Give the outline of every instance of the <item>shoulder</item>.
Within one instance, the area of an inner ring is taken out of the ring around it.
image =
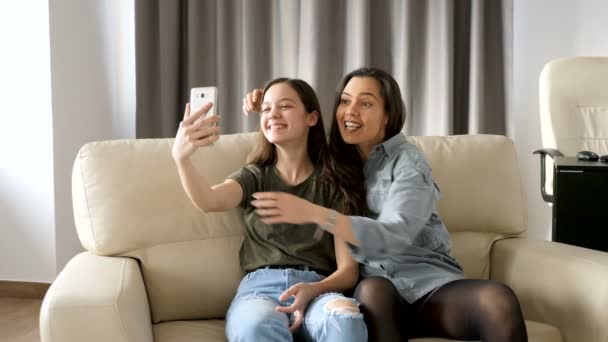
[[[241,184],[246,183],[257,182],[264,179],[267,174],[268,174],[267,167],[256,165],[258,164],[248,164],[243,166],[227,178],[230,178],[236,180]]]
[[[400,134],[401,135],[391,138],[392,143],[387,149],[387,153],[395,165],[398,166],[415,165],[421,163],[428,165],[428,163],[421,150],[414,144],[404,135]]]
[[[430,180],[432,176],[431,173],[431,167],[421,150],[406,137],[403,134],[401,139],[399,139],[399,143],[393,146],[392,154],[390,156],[392,163],[393,174],[422,174],[425,180]]]
[[[265,177],[270,174],[271,168],[271,166],[262,166],[255,164],[247,164],[240,169],[239,172],[244,173],[259,179],[263,179]]]

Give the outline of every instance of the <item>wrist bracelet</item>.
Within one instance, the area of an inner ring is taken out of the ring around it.
[[[333,230],[336,224],[337,214],[338,214],[335,210],[331,209],[330,208],[327,220],[321,227],[324,230],[330,232]]]

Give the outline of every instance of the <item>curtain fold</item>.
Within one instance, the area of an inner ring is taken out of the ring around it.
[[[329,126],[336,85],[345,74],[361,66],[375,66],[390,72],[400,84],[408,113],[405,131],[413,135],[435,135],[481,133],[505,134],[508,97],[510,81],[505,75],[511,70],[511,52],[512,0],[331,0],[135,0],[136,41],[136,122],[138,138],[174,136],[192,87],[216,85],[219,90],[218,112],[222,117],[222,133],[257,131],[258,117],[242,115],[242,98],[247,91],[262,86],[269,80],[278,76],[303,78],[313,86],[319,97],[325,123]]]

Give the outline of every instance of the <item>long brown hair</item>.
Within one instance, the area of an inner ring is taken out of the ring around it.
[[[352,201],[353,196],[350,195],[350,190],[340,188],[341,182],[337,180],[338,175],[334,172],[335,166],[330,155],[324,128],[320,107],[317,96],[311,86],[303,80],[284,78],[278,78],[269,82],[264,88],[262,99],[270,87],[279,83],[286,83],[297,92],[307,112],[317,111],[319,116],[316,125],[310,128],[307,141],[307,149],[309,157],[314,165],[322,169],[316,181],[326,190],[326,193],[331,194],[338,203],[338,208],[345,214],[363,214],[365,211]],[[276,147],[268,141],[260,128],[257,145],[247,158],[247,163],[263,166],[273,165],[276,161]],[[329,191],[332,187],[338,191]],[[365,198],[364,193],[361,197]]]
[[[333,175],[335,185],[343,195],[354,211],[360,213],[367,210],[365,194],[365,183],[363,171],[364,162],[360,155],[356,145],[346,143],[342,138],[336,116],[337,111],[344,88],[353,77],[368,77],[376,79],[380,85],[380,94],[384,101],[384,110],[388,116],[388,122],[385,129],[384,141],[400,133],[404,125],[406,114],[405,107],[398,84],[392,76],[383,70],[375,68],[360,68],[349,73],[341,81],[336,90],[332,121],[329,139],[329,148],[331,157],[330,168]]]
[[[281,83],[285,83],[295,90],[304,106],[307,113],[311,113],[315,111],[318,113],[318,119],[316,124],[310,128],[308,133],[307,146],[308,155],[313,165],[325,167],[329,153],[320,107],[316,94],[310,85],[304,81],[299,79],[283,78],[277,78],[267,83],[263,91],[262,100],[268,89],[274,85]],[[256,146],[247,158],[247,163],[262,166],[275,165],[277,156],[275,145],[269,142],[264,135],[260,127],[258,134],[258,140]]]

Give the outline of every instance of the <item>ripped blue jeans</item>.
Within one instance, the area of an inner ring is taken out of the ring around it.
[[[226,316],[226,333],[228,340],[232,342],[251,341],[328,341],[335,342],[346,341],[350,342],[367,341],[367,328],[363,320],[363,315],[359,312],[327,308],[326,304],[334,299],[346,299],[352,301],[358,305],[354,300],[337,293],[328,293],[321,295],[310,302],[307,307],[300,328],[292,335],[288,328],[294,319],[291,314],[282,313],[275,310],[276,305],[287,306],[293,303],[293,297],[283,302],[279,301],[278,297],[290,287],[298,283],[318,282],[325,277],[311,271],[303,271],[291,269],[260,269],[246,275],[241,282]]]

